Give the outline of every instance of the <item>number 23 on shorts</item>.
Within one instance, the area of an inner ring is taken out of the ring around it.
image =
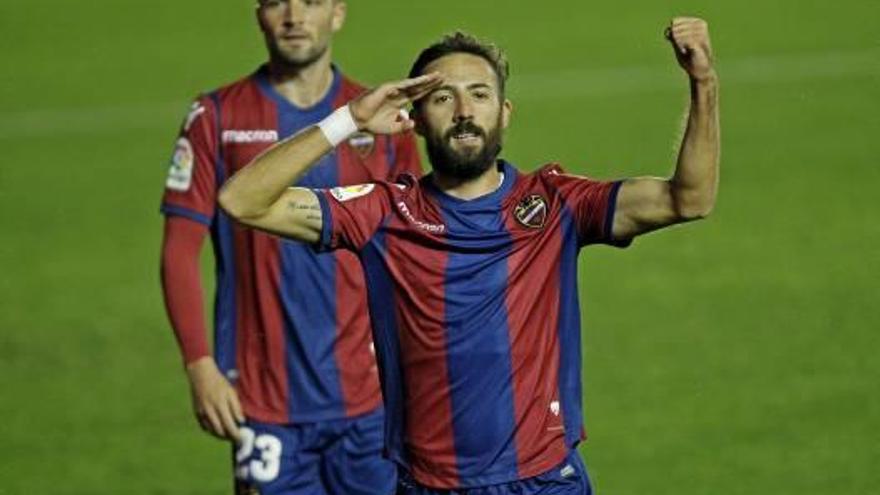
[[[240,428],[241,443],[235,451],[236,477],[242,480],[251,479],[257,482],[266,483],[273,481],[279,475],[282,451],[282,443],[276,436],[264,433],[256,434],[254,430],[246,426]]]

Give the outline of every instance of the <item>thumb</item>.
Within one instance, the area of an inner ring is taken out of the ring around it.
[[[414,129],[416,123],[412,119],[408,118],[402,118],[397,121],[394,125],[393,133],[402,133]]]
[[[667,26],[664,31],[664,36],[670,43],[678,56],[683,56],[687,55],[688,51],[686,47],[678,43],[674,36],[671,26]]]

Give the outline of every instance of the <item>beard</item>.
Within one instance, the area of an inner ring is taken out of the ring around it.
[[[272,60],[294,69],[298,69],[310,66],[322,57],[328,49],[328,45],[312,44],[305,48],[301,49],[281,46],[280,41],[267,35],[267,45]]]
[[[427,152],[433,169],[443,175],[465,181],[477,178],[493,166],[502,149],[501,128],[501,120],[500,116],[494,128],[486,131],[469,120],[461,121],[441,135],[434,133],[429,133],[426,143]],[[484,143],[478,148],[467,148],[460,150],[453,149],[451,144],[455,135],[469,133],[481,138]]]

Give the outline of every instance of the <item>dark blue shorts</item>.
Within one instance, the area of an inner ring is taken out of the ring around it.
[[[382,413],[378,412],[357,418],[293,425],[275,425],[249,421],[241,428],[242,442],[234,451],[236,495],[391,495],[395,492],[397,469],[395,465],[382,457],[384,423]]]
[[[546,473],[530,478],[507,483],[475,488],[452,490],[440,490],[420,486],[411,479],[406,472],[401,472],[398,486],[397,495],[591,495],[592,491],[590,481],[585,466],[577,451],[572,451],[562,463]]]

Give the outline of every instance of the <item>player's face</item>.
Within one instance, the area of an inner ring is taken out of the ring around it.
[[[417,130],[424,138],[432,166],[437,171],[445,175],[466,180],[478,177],[493,165],[501,150],[503,129],[507,127],[512,106],[500,93],[499,82],[492,66],[482,57],[465,53],[457,53],[442,57],[432,62],[425,68],[424,73],[438,72],[442,74],[444,83],[420,102],[416,112]]]
[[[268,49],[274,62],[283,63],[295,67],[302,67],[310,65],[327,53],[333,34],[341,28],[344,22],[346,10],[345,2],[337,0],[258,0],[257,13],[260,26],[264,34]]]

